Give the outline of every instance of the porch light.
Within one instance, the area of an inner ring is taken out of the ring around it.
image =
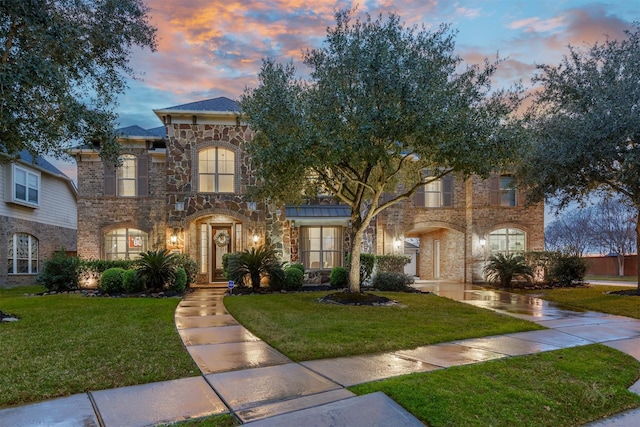
[[[184,202],[180,201],[182,202],[176,202],[175,205],[175,210],[178,211],[183,211],[184,209]]]
[[[175,229],[174,229],[170,237],[170,242],[175,245],[177,243],[178,239]]]
[[[259,241],[259,236],[256,234],[254,234],[253,237],[253,242],[256,243]]]
[[[482,237],[480,237],[479,242],[480,246],[483,247],[486,245],[486,240],[484,236]]]
[[[395,248],[398,249],[401,247],[401,241],[400,239],[396,239],[394,242]]]

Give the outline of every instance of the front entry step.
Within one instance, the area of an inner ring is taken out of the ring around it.
[[[199,289],[224,288],[228,288],[228,282],[214,282],[210,283],[195,283],[189,286],[193,289]]]

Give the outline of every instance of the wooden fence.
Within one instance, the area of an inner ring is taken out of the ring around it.
[[[610,256],[587,256],[588,266],[587,275],[599,275],[614,276],[618,275],[618,264],[617,255]],[[624,262],[624,276],[635,276],[638,274],[637,255],[626,255]]]

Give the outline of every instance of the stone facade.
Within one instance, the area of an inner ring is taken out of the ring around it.
[[[144,171],[138,171],[138,194],[134,197],[118,197],[107,183],[114,179],[114,173],[92,150],[75,150],[78,167],[78,254],[86,258],[105,258],[105,234],[114,229],[134,229],[148,236],[148,249],[167,248],[173,251],[187,254],[199,263],[198,282],[209,283],[223,280],[221,273],[222,254],[266,244],[274,247],[284,262],[301,262],[302,227],[340,226],[342,243],[341,263],[345,260],[352,233],[348,217],[287,217],[285,207],[252,198],[250,189],[257,184],[254,167],[244,148],[254,135],[252,130],[239,120],[232,101],[224,98],[210,100],[154,111],[164,125],[160,132],[143,131],[122,137],[123,153],[135,155]],[[406,237],[420,238],[418,274],[422,279],[437,279],[469,282],[482,280],[482,265],[491,252],[486,242],[492,232],[506,228],[524,231],[527,251],[543,249],[543,206],[526,208],[520,204],[506,207],[492,205],[492,181],[474,178],[448,180],[452,195],[446,208],[425,208],[418,198],[394,205],[376,217],[366,231],[362,244],[363,253],[403,253],[403,242]],[[224,192],[201,191],[201,166],[201,155],[205,150],[219,152],[233,155],[233,190]],[[331,206],[337,204],[332,198],[318,197],[312,204]],[[322,268],[310,275],[319,278],[327,276]]]

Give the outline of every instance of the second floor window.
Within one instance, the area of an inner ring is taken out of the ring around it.
[[[136,182],[137,172],[136,157],[132,155],[123,155],[121,159],[122,165],[117,170],[117,195],[120,197],[136,197]]]
[[[13,192],[13,201],[19,203],[23,203],[36,206],[39,204],[39,198],[40,176],[38,173],[32,172],[19,166],[15,165],[13,167],[13,181],[14,185]]]
[[[495,175],[489,179],[490,193],[490,206],[499,206],[514,207],[518,205],[517,194],[517,189],[515,185],[515,178],[510,175]]]
[[[235,192],[235,154],[233,151],[218,147],[204,149],[198,153],[198,167],[199,191],[213,193],[231,193]]]
[[[422,190],[418,190],[415,196],[415,207],[438,208],[446,208],[453,207],[454,178],[450,175],[445,175],[444,177],[437,179],[433,179],[436,177],[427,175],[424,179],[427,182],[424,186]]]

